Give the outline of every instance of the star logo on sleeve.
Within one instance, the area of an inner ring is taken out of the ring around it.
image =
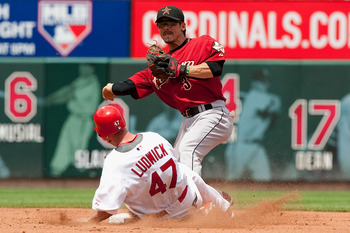
[[[215,41],[213,46],[212,48],[219,52],[219,56],[223,56],[225,53],[224,45],[223,47],[219,42]]]
[[[168,14],[170,14],[169,11],[172,10],[167,7],[166,7],[161,11],[163,11],[163,15]]]

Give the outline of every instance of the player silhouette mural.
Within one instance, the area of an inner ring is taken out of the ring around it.
[[[259,181],[267,181],[271,180],[271,172],[269,160],[266,150],[263,143],[265,134],[274,124],[279,115],[281,108],[281,102],[280,97],[268,91],[270,86],[269,75],[268,69],[261,69],[253,72],[251,82],[251,88],[246,92],[241,92],[242,107],[242,111],[239,118],[237,142],[228,144],[225,150],[226,170],[226,180],[232,180],[245,179],[244,175],[248,173],[251,179]]]
[[[72,165],[74,166],[75,162],[75,151],[80,150],[87,149],[90,139],[93,134],[93,115],[95,110],[100,102],[100,84],[97,76],[95,73],[95,67],[91,64],[81,64],[79,67],[79,76],[68,85],[62,87],[47,97],[46,102],[47,106],[65,104],[69,113],[69,114],[63,124],[54,153],[53,157],[50,163],[50,175],[55,177],[60,176]]]

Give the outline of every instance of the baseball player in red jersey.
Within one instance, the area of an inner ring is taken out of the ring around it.
[[[149,68],[135,74],[126,81],[114,83],[109,83],[103,88],[102,93],[105,100],[113,100],[114,96],[125,95],[130,95],[136,99],[141,99],[149,95],[154,92],[164,102],[171,107],[180,111],[183,116],[182,124],[174,145],[176,157],[181,162],[200,175],[202,167],[201,163],[205,155],[216,146],[225,141],[230,137],[233,129],[233,119],[230,115],[225,103],[225,99],[222,92],[222,86],[220,78],[225,60],[225,52],[223,46],[209,36],[203,36],[192,39],[186,38],[186,26],[183,12],[179,8],[172,6],[168,6],[161,8],[158,12],[156,22],[162,39],[168,44],[169,50],[168,54],[171,55],[171,62],[163,69],[169,73],[169,79],[157,79]]]
[[[117,108],[111,105],[108,105],[98,108],[94,115],[95,129],[98,135],[104,140],[116,147],[106,156],[99,185],[92,202],[92,209],[98,210],[89,218],[85,220],[88,222],[99,222],[116,214],[124,202],[126,206],[136,217],[140,218],[151,214],[162,219],[181,219],[196,211],[201,208],[202,204],[211,203],[213,204],[224,212],[230,213],[222,216],[233,217],[232,212],[229,208],[231,203],[223,198],[214,188],[206,184],[201,177],[186,166],[177,162],[171,144],[157,133],[149,132],[134,134],[130,133],[125,127],[126,123]]]

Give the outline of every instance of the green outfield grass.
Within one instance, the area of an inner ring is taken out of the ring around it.
[[[320,211],[345,212],[350,211],[350,191],[302,191],[294,192],[290,191],[242,190],[225,190],[236,199],[234,208],[243,209],[255,206],[262,202],[274,201],[282,199],[284,200],[280,207],[286,210]],[[21,208],[25,207],[40,208],[91,208],[91,204],[95,189],[61,189],[49,188],[45,189],[31,188],[0,188],[0,207],[8,207]]]
[[[255,191],[249,190],[238,190],[240,191],[228,192],[235,197],[236,208],[246,208],[251,207],[258,204],[262,202],[271,201],[283,200],[279,206],[283,209],[288,210],[316,211],[346,212],[350,212],[350,191],[267,191],[259,190]]]
[[[69,188],[65,189],[47,188],[0,188],[0,207],[14,207],[18,208],[29,207],[40,207],[52,208],[65,207],[78,208],[91,208],[92,199],[94,195],[95,189],[73,189]]]

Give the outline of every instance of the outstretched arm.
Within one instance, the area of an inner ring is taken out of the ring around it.
[[[93,215],[92,215],[86,220],[89,222],[94,223],[98,223],[110,217],[112,215],[108,213],[103,211],[95,211]]]
[[[135,84],[129,79],[127,80],[114,83],[108,83],[102,90],[102,95],[105,100],[109,100],[113,101],[114,97],[121,95],[131,95],[133,98],[138,99],[138,95],[137,93]]]

